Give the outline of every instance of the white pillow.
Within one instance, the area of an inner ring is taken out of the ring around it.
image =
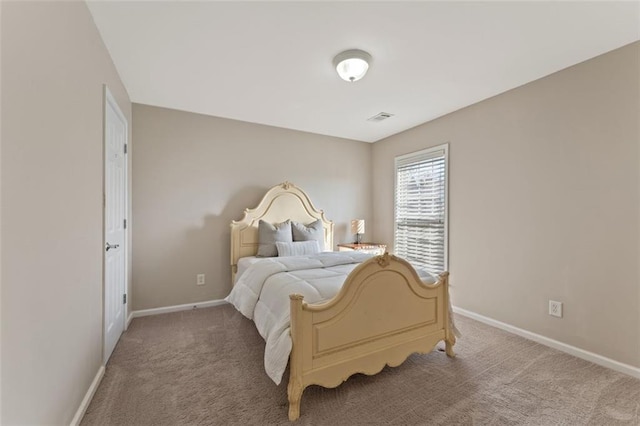
[[[318,242],[314,240],[309,241],[289,242],[282,242],[278,241],[275,243],[279,257],[288,256],[294,256],[315,254],[320,252]]]

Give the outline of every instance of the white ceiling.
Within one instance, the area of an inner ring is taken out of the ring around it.
[[[640,3],[632,2],[284,2],[89,1],[89,8],[133,102],[158,106],[369,142],[378,140],[640,39]],[[357,83],[341,81],[332,67],[332,59],[338,52],[354,48],[366,50],[374,57],[368,74]],[[366,119],[382,111],[396,115],[382,122],[370,122]]]

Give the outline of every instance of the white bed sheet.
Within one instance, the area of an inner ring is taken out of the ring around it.
[[[250,257],[243,257],[238,259],[237,266],[237,270],[235,278],[236,283],[240,277],[246,270],[250,266],[260,260],[264,259],[264,257],[248,256]]]
[[[325,252],[314,255],[302,256],[263,258],[251,264],[236,282],[230,294],[225,300],[232,304],[246,317],[253,320],[259,332],[266,342],[264,362],[267,374],[276,384],[280,383],[288,361],[292,345],[289,332],[290,326],[290,303],[289,294],[302,294],[308,303],[316,303],[332,298],[338,292],[347,276],[358,264],[373,255],[355,252]]]
[[[276,384],[280,383],[288,361],[292,345],[290,335],[290,302],[289,295],[295,293],[303,295],[306,303],[318,303],[333,298],[340,289],[349,273],[360,263],[374,255],[355,252],[326,252],[315,255],[305,256],[262,258],[252,262],[237,281],[232,291],[226,300],[231,303],[244,315],[255,322],[257,329],[266,342],[264,362],[267,374]],[[435,283],[435,278],[421,271],[421,278],[428,283]]]

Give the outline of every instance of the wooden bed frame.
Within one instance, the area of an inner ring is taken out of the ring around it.
[[[235,275],[237,271],[237,262],[239,258],[251,256],[255,256],[258,250],[258,225],[260,219],[272,224],[284,222],[288,219],[301,223],[307,224],[318,219],[322,220],[325,233],[324,247],[326,251],[333,251],[333,236],[334,224],[326,218],[323,211],[315,208],[306,193],[291,183],[285,182],[270,188],[255,209],[245,209],[243,218],[239,221],[232,221],[231,228],[231,252],[232,286],[235,282]]]
[[[409,263],[386,252],[361,264],[353,270],[336,296],[330,301],[320,304],[307,304],[301,295],[290,294],[292,351],[290,357],[290,375],[288,387],[289,419],[293,421],[299,417],[301,396],[306,387],[313,384],[325,387],[336,387],[355,373],[376,374],[386,365],[399,366],[411,353],[430,353],[438,342],[444,340],[447,356],[454,357],[453,345],[456,341],[450,321],[448,283],[448,272],[440,274],[436,283],[431,285],[424,284]],[[333,223],[325,219],[323,212],[314,208],[307,195],[293,184],[285,182],[270,189],[256,209],[246,209],[243,220],[231,223],[231,261],[233,278],[239,257],[256,255],[257,249],[257,222],[261,219],[271,223],[278,223],[290,219],[305,223],[321,218],[325,226],[325,249],[333,249]]]

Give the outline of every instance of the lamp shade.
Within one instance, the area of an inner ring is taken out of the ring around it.
[[[364,234],[365,232],[365,221],[366,220],[362,219],[351,220],[351,229],[353,234]]]
[[[333,64],[339,76],[344,80],[350,82],[354,82],[360,80],[367,73],[372,56],[362,50],[354,49],[352,50],[344,51],[336,56],[333,61]]]

